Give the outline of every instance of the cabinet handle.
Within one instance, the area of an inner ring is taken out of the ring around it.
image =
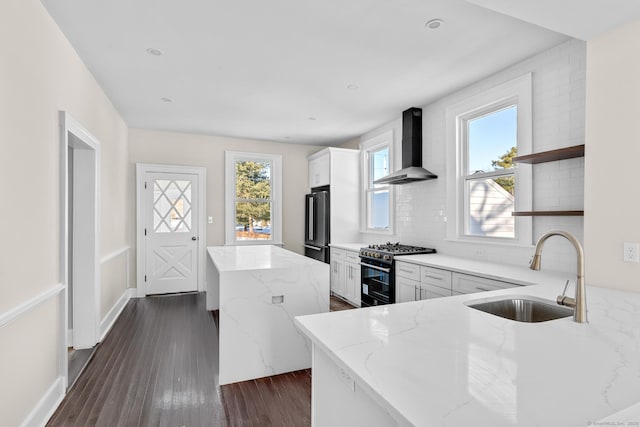
[[[417,301],[418,301],[417,292],[417,290],[418,286],[414,286],[414,300]]]
[[[400,268],[399,271],[412,274],[414,273],[414,270],[409,270]]]
[[[422,293],[423,295],[423,290],[421,286],[420,288],[420,300],[424,299],[423,298]]]
[[[491,291],[492,289],[485,288],[476,286],[475,289],[482,291]]]
[[[442,280],[444,279],[440,276],[435,276],[427,274],[425,274],[425,277],[434,279],[438,280]]]

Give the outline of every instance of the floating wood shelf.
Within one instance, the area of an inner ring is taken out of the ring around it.
[[[584,210],[564,210],[562,211],[520,211],[512,212],[512,216],[584,216]]]
[[[558,149],[542,152],[513,157],[513,162],[534,164],[579,157],[584,157],[585,145],[584,144]]]

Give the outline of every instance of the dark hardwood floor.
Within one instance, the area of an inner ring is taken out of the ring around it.
[[[330,311],[338,311],[352,309],[357,308],[338,297],[332,295],[330,298]]]
[[[306,370],[219,387],[217,367],[218,349],[217,332],[212,313],[205,311],[205,294],[186,294],[177,296],[150,297],[131,300],[103,342],[98,346],[93,357],[48,423],[49,426],[193,426],[310,426],[311,404],[311,370]]]

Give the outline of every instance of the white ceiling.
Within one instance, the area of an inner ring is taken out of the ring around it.
[[[462,0],[351,0],[347,1],[261,0],[41,0],[131,127],[199,133],[333,146],[363,134],[400,116],[401,111],[412,106],[421,106],[529,56],[565,41],[568,37]],[[498,3],[541,3],[533,0],[471,0],[498,8]],[[445,21],[440,30],[427,30],[424,24],[435,17]],[[583,3],[598,0],[557,0],[544,3]],[[164,54],[156,57],[146,52],[148,48],[160,49]],[[579,8],[570,21],[582,21]],[[562,26],[548,25],[562,32]]]
[[[583,40],[588,40],[618,26],[636,19],[640,18],[640,1],[636,0],[466,0],[477,5],[556,31]]]

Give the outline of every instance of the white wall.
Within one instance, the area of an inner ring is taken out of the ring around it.
[[[574,39],[532,57],[423,107],[423,167],[437,174],[439,179],[395,186],[395,234],[391,236],[364,234],[365,242],[395,240],[405,243],[434,247],[441,253],[462,256],[526,266],[533,253],[533,246],[514,248],[501,245],[483,245],[446,241],[446,109],[472,95],[527,73],[532,72],[533,90],[533,151],[542,151],[584,143],[585,44]],[[538,210],[583,209],[583,159],[572,159],[534,166],[534,208]],[[561,239],[551,239],[545,246],[543,269],[575,272],[576,258],[573,248]],[[552,229],[563,229],[574,234],[582,241],[584,220],[580,217],[536,217],[533,221],[535,238]],[[401,136],[401,119],[392,122],[361,137],[363,141],[389,128],[393,128],[397,145]],[[398,165],[398,157],[393,162]]]
[[[207,168],[207,201],[206,216],[213,216],[213,224],[206,224],[207,246],[224,245],[224,150],[278,154],[283,155],[283,242],[285,248],[300,253],[304,253],[304,196],[308,191],[308,173],[307,156],[325,147],[203,135],[131,129],[129,133],[129,171],[135,175],[135,163],[147,163],[201,166]],[[135,222],[135,195],[129,201],[129,217]],[[128,184],[134,189],[135,183],[133,174]],[[130,238],[134,238],[136,229],[132,228]],[[133,264],[131,270],[136,270]]]
[[[127,153],[126,148],[127,126],[44,8],[38,0],[1,0],[0,5],[0,95],[0,191],[3,200],[0,254],[0,317],[59,284],[59,181],[59,153],[60,147],[58,110],[66,110],[100,140],[102,150],[101,255],[118,250],[127,245],[126,216]],[[64,317],[54,297],[0,327],[0,412],[3,425],[15,426],[20,424],[58,377],[58,347],[62,342],[56,331]]]
[[[622,262],[623,242],[640,242],[640,194],[638,190],[638,176],[640,153],[640,128],[637,123],[640,109],[640,21],[635,21],[588,42],[587,47],[586,129],[585,184],[585,242],[587,282],[598,286],[640,291],[640,264]]]

